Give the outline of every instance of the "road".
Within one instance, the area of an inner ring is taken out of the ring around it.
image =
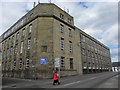
[[[64,77],[60,79],[61,84],[59,85],[52,85],[52,81],[53,83],[52,79],[38,80],[33,80],[17,79],[3,78],[2,84],[3,88],[2,90],[9,90],[8,88],[22,88],[22,90],[23,90],[23,87],[25,90],[29,90],[30,89],[25,89],[26,88],[45,88],[43,89],[48,88],[118,88],[118,78],[120,75],[120,74],[119,74],[115,72],[104,72],[102,73],[90,74],[75,76]],[[13,89],[9,89],[11,90]]]

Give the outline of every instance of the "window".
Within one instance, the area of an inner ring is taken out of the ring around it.
[[[19,38],[19,33],[18,31],[16,38],[17,41]]]
[[[72,33],[70,27],[69,30],[69,37],[72,37]]]
[[[87,56],[90,57],[90,52],[91,51],[87,50]]]
[[[23,24],[26,23],[26,18],[23,18]]]
[[[73,69],[73,58],[70,58],[70,69]]]
[[[2,42],[2,49],[4,49],[4,42]]]
[[[97,60],[97,53],[95,53],[95,57]]]
[[[10,37],[8,40],[7,47],[9,48],[10,41]]]
[[[15,44],[13,43],[14,41],[14,36],[12,36],[11,44]]]
[[[7,59],[9,56],[9,49],[7,49]]]
[[[68,19],[68,23],[71,23],[71,19],[69,17]]]
[[[47,46],[41,46],[41,52],[47,52]]]
[[[29,58],[27,58],[26,61],[26,68],[30,67],[29,66]]]
[[[14,70],[16,67],[16,59],[14,59]]]
[[[10,53],[11,57],[13,53],[13,48],[11,46]]]
[[[83,42],[85,42],[85,36],[81,34],[80,35],[80,40]]]
[[[7,36],[7,31],[4,35],[4,38],[8,37]]]
[[[94,53],[92,52],[91,54],[94,59]]]
[[[7,42],[5,41],[4,48],[5,51],[6,47]]]
[[[14,32],[14,27],[12,27],[12,32]]]
[[[21,42],[21,46],[20,53],[24,52],[23,51],[23,44],[25,43]]]
[[[31,19],[33,17],[33,13],[31,13],[30,16]]]
[[[32,25],[33,24],[29,25],[29,33],[33,32],[32,31]]]
[[[60,24],[60,27],[61,33],[64,33],[64,25]]]
[[[28,49],[30,49],[31,41],[31,39],[28,39]]]
[[[19,69],[21,69],[22,65],[22,58],[20,58],[19,61]]]
[[[65,68],[64,61],[65,57],[61,57],[61,69],[64,69]]]
[[[61,12],[60,14],[60,18],[63,19],[64,19],[64,16]]]
[[[61,50],[64,50],[64,38],[61,38]]]
[[[72,41],[69,41],[69,49],[71,53],[73,50],[73,48]]]
[[[11,32],[11,31],[10,29],[8,32],[8,36]]]
[[[16,45],[15,48],[15,56],[17,53],[18,49],[18,45]]]
[[[25,27],[22,32],[22,35],[25,36]]]
[[[85,49],[83,48],[82,47],[81,51],[84,56],[85,54]]]

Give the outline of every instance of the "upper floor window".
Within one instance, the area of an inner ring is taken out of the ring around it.
[[[19,38],[19,33],[18,31],[16,38],[17,41]]]
[[[87,50],[87,55],[89,58],[91,54],[89,50]]]
[[[60,60],[61,64],[60,67],[61,65],[61,69],[64,69],[65,67],[64,61],[65,57],[61,57],[61,62]]]
[[[61,12],[60,14],[60,18],[63,19],[64,19],[64,16]]]
[[[22,35],[25,36],[25,27],[22,32]]]
[[[80,40],[84,42],[85,42],[85,36],[81,34],[80,35]]]
[[[15,49],[15,54],[17,54],[18,48],[18,44],[16,45],[14,51]]]
[[[10,29],[8,32],[8,36],[11,32],[11,31]]]
[[[13,48],[11,46],[10,53],[11,57],[13,53]]]
[[[71,19],[69,17],[68,19],[68,23],[71,23]]]
[[[8,49],[9,47],[10,41],[10,37],[8,40]]]
[[[47,52],[47,46],[41,46],[41,51],[43,52]]]
[[[30,16],[31,19],[33,17],[33,13],[31,13]]]
[[[95,57],[97,60],[97,53],[95,53]]]
[[[21,46],[20,53],[24,52],[23,51],[23,44],[25,43],[21,42]]]
[[[61,38],[60,45],[61,43],[61,50],[64,50],[64,38]]]
[[[72,37],[72,32],[70,28],[69,29],[69,37]]]
[[[14,36],[12,36],[11,44],[12,43],[14,42]]]
[[[26,68],[29,68],[29,58],[27,58],[26,61]]]
[[[29,27],[29,33],[31,33],[33,28],[32,24],[30,24]]]
[[[2,46],[2,50],[4,50],[4,46],[5,46],[3,41]]]
[[[21,23],[22,26],[26,21],[26,18],[23,18],[20,23]]]
[[[73,50],[73,48],[72,41],[69,41],[69,44],[70,52],[74,51]]]
[[[60,24],[60,27],[61,33],[64,33],[64,25]]]
[[[91,55],[94,59],[94,52],[91,52]]]
[[[5,50],[7,51],[7,59],[9,56],[9,49]]]
[[[28,49],[30,49],[31,43],[31,39],[28,39]]]
[[[85,54],[85,49],[83,48],[82,47],[81,51],[84,56]]]

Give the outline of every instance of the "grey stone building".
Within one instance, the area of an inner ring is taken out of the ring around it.
[[[2,62],[1,59],[2,61],[2,39],[0,35],[0,66]]]
[[[60,75],[63,76],[75,75],[89,73],[94,73],[106,71],[111,71],[111,59],[110,52],[109,48],[104,45],[95,39],[78,28],[74,26],[74,18],[66,12],[54,4],[50,3],[40,3],[34,8],[30,11],[13,25],[4,33],[2,35],[2,68],[3,76],[6,77],[28,78],[32,79],[47,78],[52,78],[53,74],[53,70],[57,69],[60,70]],[[59,61],[56,65],[55,60]]]

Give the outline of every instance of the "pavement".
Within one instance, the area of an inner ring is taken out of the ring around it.
[[[3,89],[1,90],[6,90],[6,89],[8,90],[8,88],[11,88],[11,90],[15,90],[12,88],[21,88],[23,90],[23,89],[28,90],[27,88],[42,88],[46,89],[53,88],[118,88],[118,78],[120,75],[120,74],[119,74],[115,72],[104,72],[102,73],[88,74],[84,75],[80,75],[74,76],[64,77],[60,79],[61,84],[59,85],[52,85],[53,81],[52,79],[38,80],[31,80],[21,79],[11,78],[13,79],[9,78],[3,78],[2,83],[2,87]]]
[[[118,80],[120,79],[118,79],[120,76],[118,75],[115,76],[107,80],[98,86],[98,88],[118,88],[118,83],[119,85]]]

